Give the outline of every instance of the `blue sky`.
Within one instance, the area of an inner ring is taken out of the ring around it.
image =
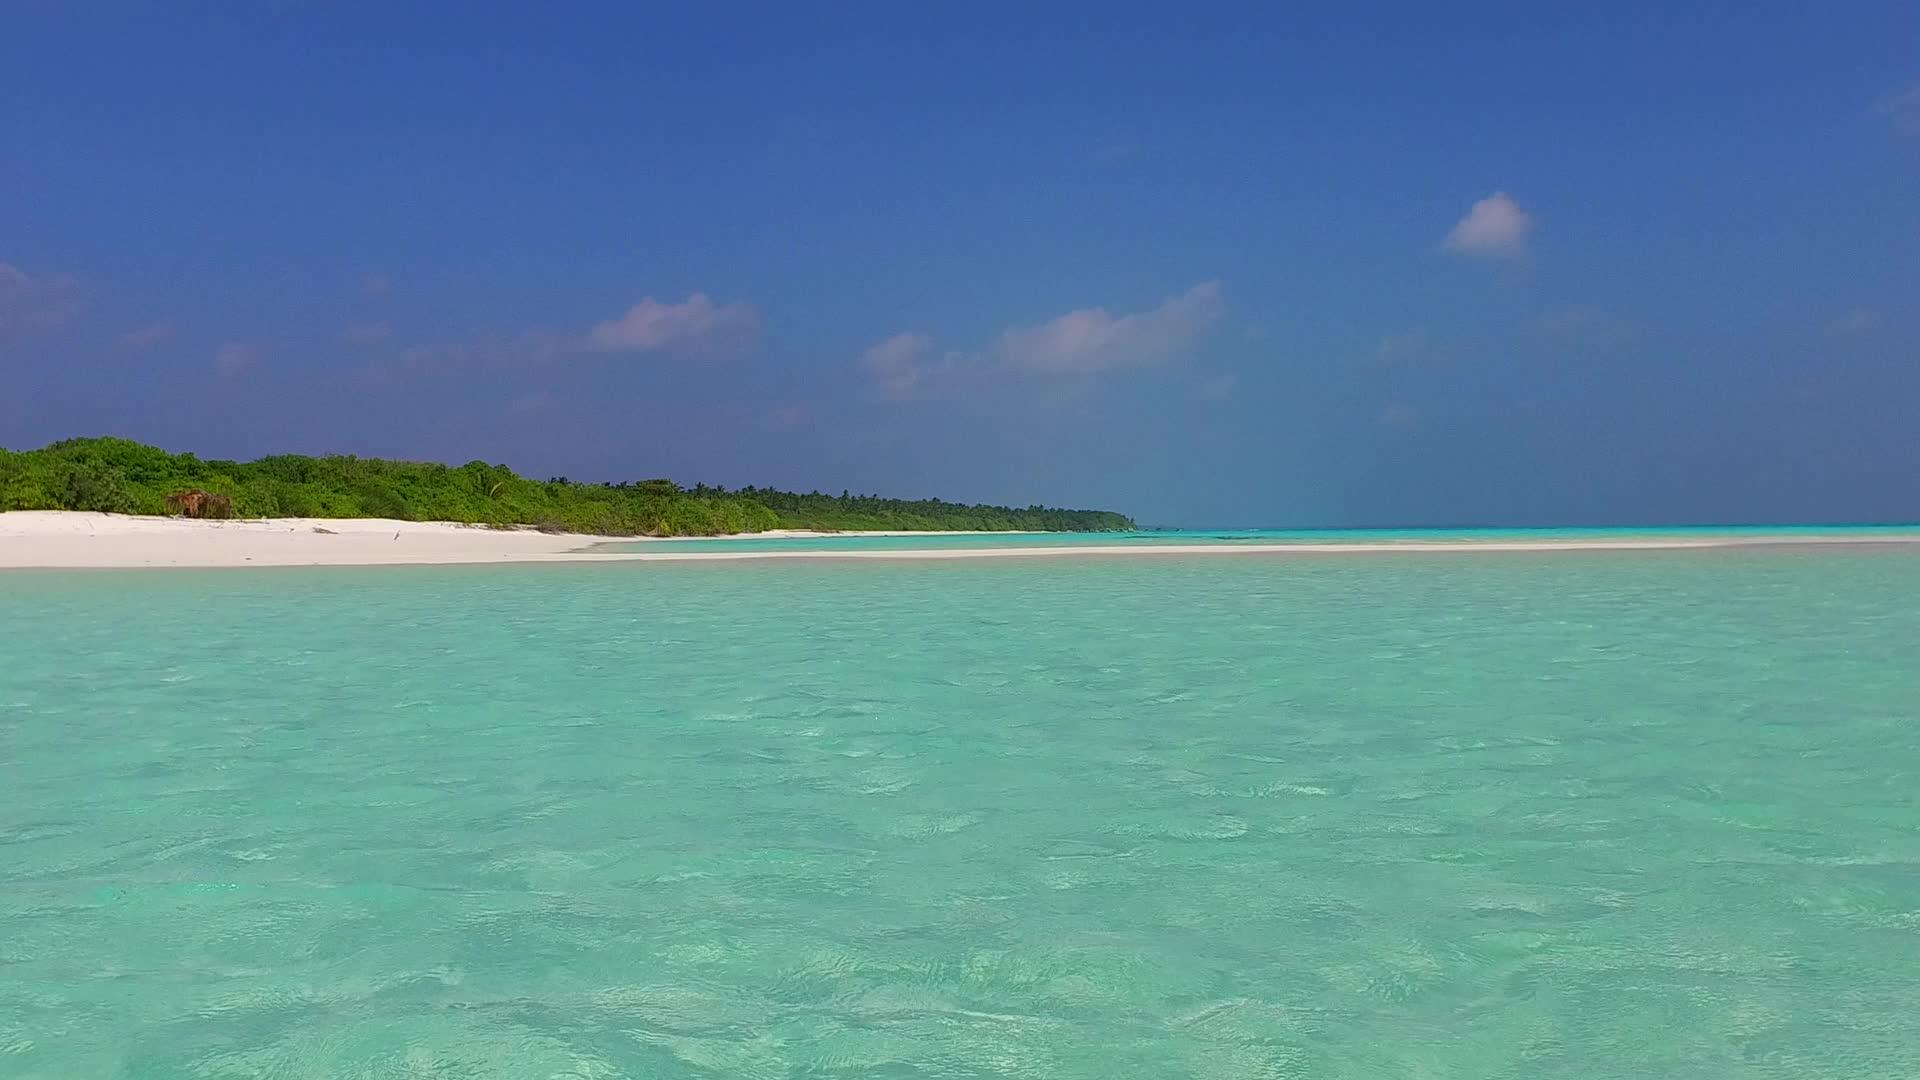
[[[10,4],[0,19],[0,445],[22,448],[77,434],[118,433],[209,456],[326,451],[507,463],[526,473],[599,480],[647,477],[1109,507],[1164,525],[1523,524],[1920,519],[1920,8],[1865,2],[1817,10],[1804,4],[1612,4],[1569,15],[1542,4],[1299,10],[1290,5],[774,5]]]

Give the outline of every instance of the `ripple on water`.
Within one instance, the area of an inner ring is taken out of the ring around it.
[[[27,1077],[1014,1077],[1908,1077],[1920,1075],[1920,826],[1910,780],[1920,774],[1920,554],[1837,550],[1493,558],[1127,560],[940,565],[627,566],[22,576],[0,594],[0,655],[0,1075]],[[182,622],[180,596],[219,596]]]

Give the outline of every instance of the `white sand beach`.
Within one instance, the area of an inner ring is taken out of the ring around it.
[[[587,538],[446,524],[372,519],[281,519],[214,521],[62,511],[14,511],[0,514],[0,568],[216,567],[490,563],[538,559],[571,551],[592,542]]]
[[[665,551],[606,550],[606,537],[379,519],[280,519],[213,521],[58,511],[0,512],[0,569],[46,569],[188,567],[348,566],[629,561],[660,562],[786,559],[953,559],[1100,556],[1524,552],[1722,548],[1821,543],[1876,544],[1920,543],[1920,533],[1834,536],[1729,534],[1585,540],[1401,541],[1390,543],[1185,544],[970,547],[958,549]],[[763,539],[828,535],[794,529],[755,534]]]
[[[299,518],[208,520],[71,511],[14,511],[0,513],[0,569],[294,566],[442,565],[555,561],[617,561],[701,557],[701,553],[633,553],[590,550],[614,540],[645,539],[544,533],[531,529],[499,529],[455,523],[367,519],[317,519]],[[829,535],[802,530],[774,530],[751,535],[763,538],[790,538]]]

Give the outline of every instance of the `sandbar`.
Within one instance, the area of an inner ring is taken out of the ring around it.
[[[213,521],[61,511],[0,512],[0,569],[181,568],[505,564],[560,562],[699,562],[798,559],[924,560],[1109,556],[1341,554],[1678,550],[1824,544],[1877,545],[1920,543],[1920,531],[1870,534],[1734,533],[1579,539],[1516,539],[1246,544],[1104,544],[870,550],[821,548],[798,550],[726,549],[645,551],[646,542],[622,541],[623,551],[606,547],[612,538],[444,523],[367,519],[277,519]],[[764,539],[832,535],[795,530],[752,534]]]

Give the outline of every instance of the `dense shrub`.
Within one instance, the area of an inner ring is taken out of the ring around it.
[[[1112,512],[954,504],[936,500],[894,500],[875,496],[798,494],[763,488],[682,487],[662,478],[612,485],[526,479],[504,466],[475,461],[460,466],[354,457],[275,455],[252,462],[207,461],[118,438],[68,439],[35,451],[0,451],[0,510],[56,509],[161,514],[169,493],[195,488],[230,497],[239,516],[332,518],[375,517],[537,527],[611,535],[689,536],[795,528],[831,530],[1004,530],[1099,531],[1133,528],[1131,520]]]

